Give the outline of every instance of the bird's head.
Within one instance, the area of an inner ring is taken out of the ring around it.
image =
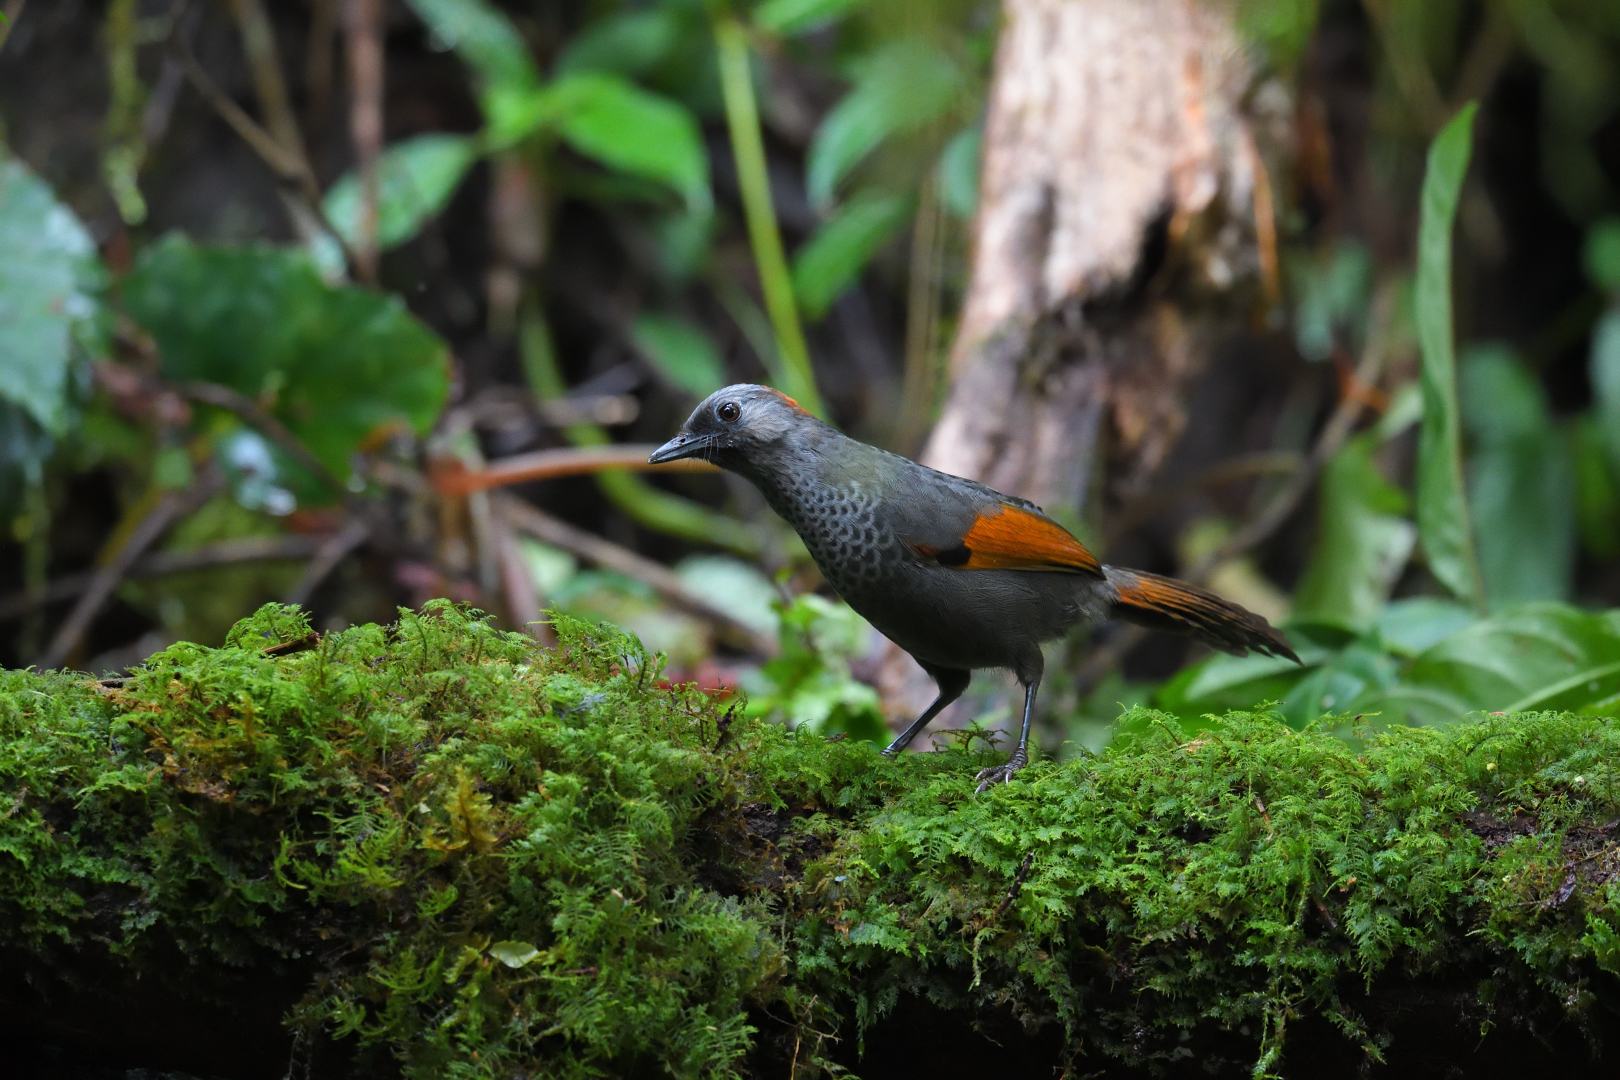
[[[695,457],[728,467],[777,452],[796,435],[820,424],[788,396],[772,388],[753,384],[735,384],[718,390],[698,405],[676,436],[657,449],[648,460],[654,464]]]

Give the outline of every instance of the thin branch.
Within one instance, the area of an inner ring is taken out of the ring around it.
[[[315,552],[299,581],[287,594],[286,603],[304,605],[323,581],[328,577],[345,558],[368,539],[370,530],[364,521],[350,521],[337,532],[326,538]]]
[[[1342,394],[1333,413],[1323,427],[1302,466],[1289,475],[1260,512],[1215,550],[1197,563],[1184,575],[1193,583],[1203,583],[1214,570],[1266,541],[1288,519],[1315,483],[1324,467],[1344,444],[1366,405],[1366,394],[1359,391]],[[1386,286],[1376,292],[1368,321],[1367,340],[1350,383],[1353,387],[1362,388],[1376,385],[1385,364],[1384,346],[1395,298],[1393,289]],[[1130,626],[1091,652],[1076,675],[1078,685],[1090,686],[1118,664],[1146,635],[1140,627]]]
[[[538,640],[547,641],[552,636],[547,626],[540,622],[543,605],[534,576],[525,562],[512,523],[499,512],[493,515],[492,543],[495,549],[499,579],[499,592],[503,600],[508,620]]]
[[[1226,485],[1260,476],[1293,475],[1305,466],[1306,455],[1293,451],[1258,451],[1221,460],[1181,482],[1153,489],[1123,507],[1108,523],[1105,535],[1112,537],[1125,535],[1169,509],[1178,506],[1194,495]]]
[[[187,400],[221,409],[232,414],[262,434],[326,487],[347,499],[355,494],[288,428],[276,417],[250,397],[223,385],[204,382],[174,384],[173,389]]]
[[[772,638],[738,619],[729,611],[691,589],[672,571],[663,565],[545,513],[511,496],[495,496],[500,512],[514,528],[544,542],[563,549],[584,560],[642,582],[674,606],[712,622],[757,655],[768,656],[776,654],[777,644]]]
[[[1188,576],[1195,582],[1202,581],[1216,567],[1252,549],[1270,537],[1290,516],[1312,487],[1328,462],[1340,449],[1352,431],[1365,406],[1365,396],[1360,392],[1342,395],[1333,413],[1321,431],[1304,464],[1285,481],[1262,511],[1192,569]],[[1367,326],[1367,340],[1351,381],[1352,386],[1362,388],[1376,385],[1383,371],[1386,332],[1393,310],[1395,297],[1392,288],[1383,287],[1375,295]]]
[[[687,459],[656,465],[649,464],[647,458],[656,447],[651,444],[615,444],[551,449],[501,459],[483,468],[473,470],[454,460],[437,461],[429,472],[432,485],[439,494],[447,496],[462,495],[525,482],[594,474],[608,470],[643,472],[679,472],[714,473],[720,470],[703,460]]]
[[[377,268],[380,190],[378,162],[383,150],[384,53],[381,40],[382,14],[380,0],[347,0],[345,21],[351,83],[350,131],[355,147],[360,178],[360,213],[356,252],[359,262],[357,269],[363,281],[375,282]]]
[[[194,511],[214,495],[222,483],[216,473],[186,489],[165,492],[148,512],[136,522],[121,544],[108,553],[38,661],[40,668],[60,667],[79,646],[94,620],[139,558],[179,520]]]
[[[126,579],[154,578],[245,563],[289,561],[300,561],[314,556],[322,542],[321,537],[298,535],[240,537],[189,550],[152,552],[138,560],[125,575]],[[94,570],[61,576],[34,590],[22,590],[0,598],[0,622],[15,619],[37,609],[70,600],[83,594],[97,576]]]
[[[196,58],[180,29],[182,20],[175,19],[175,29],[168,38],[168,46],[190,86],[198,93],[215,113],[271,171],[289,194],[296,197],[298,209],[315,221],[340,249],[346,265],[353,271],[358,267],[358,260],[351,246],[326,215],[319,183],[308,163],[300,153],[286,148],[218,86]]]
[[[10,0],[3,12],[0,12],[0,47],[3,47],[16,23],[23,13],[27,0]]]
[[[229,0],[238,28],[238,32],[254,83],[256,96],[270,132],[281,147],[301,160],[304,172],[310,170],[304,139],[291,106],[273,27],[260,0]]]
[[[225,386],[202,382],[177,384],[173,389],[187,400],[223,409],[253,428],[340,498],[348,511],[365,529],[364,537],[386,547],[396,546],[398,540],[397,531],[389,520],[385,508],[355,491],[331,470],[281,421],[251,398]]]

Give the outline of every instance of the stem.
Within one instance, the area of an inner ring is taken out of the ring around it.
[[[780,364],[771,365],[775,379],[812,414],[825,415],[796,307],[792,282],[775,214],[750,67],[750,54],[744,29],[736,19],[725,15],[716,21],[714,31],[718,50],[721,87],[747,227],[768,314],[774,330]]]
[[[913,450],[924,434],[937,405],[940,359],[938,351],[936,285],[942,254],[942,207],[936,179],[931,175],[924,183],[915,217],[910,255],[905,353],[900,420],[896,434],[896,444],[904,453]]]

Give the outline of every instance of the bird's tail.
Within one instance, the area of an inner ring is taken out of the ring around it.
[[[1148,628],[1189,634],[1217,649],[1239,655],[1252,650],[1300,662],[1284,637],[1263,617],[1196,586],[1164,576],[1104,566],[1104,575],[1115,591],[1115,615]]]

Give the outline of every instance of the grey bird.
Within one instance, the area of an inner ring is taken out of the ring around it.
[[[806,412],[782,392],[755,384],[736,384],[717,391],[697,406],[678,434],[650,456],[652,464],[695,456],[749,479],[800,536],[828,582],[851,607],[919,663],[938,685],[938,696],[883,752],[896,755],[967,688],[974,669],[1010,669],[1024,689],[1022,727],[1009,761],[978,773],[978,791],[1009,779],[1027,764],[1029,736],[1044,662],[1040,646],[1078,624],[1094,624],[1115,616],[1154,628],[1188,633],[1218,649],[1239,654],[1252,650],[1299,661],[1285,639],[1264,618],[1198,587],[1171,578],[1101,564],[1075,537],[1032,503],[852,439]]]

